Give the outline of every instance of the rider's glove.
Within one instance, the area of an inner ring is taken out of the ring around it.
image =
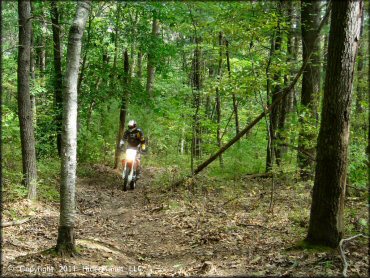
[[[142,144],[141,147],[142,152],[146,153],[146,145],[144,144]]]
[[[124,141],[122,140],[120,140],[119,147],[122,148],[124,144]]]

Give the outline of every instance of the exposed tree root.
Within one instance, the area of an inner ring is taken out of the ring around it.
[[[32,216],[29,216],[29,217],[19,220],[7,222],[1,223],[0,227],[5,227],[19,225],[23,224],[27,222],[28,222],[34,218],[36,217]]]
[[[342,274],[344,277],[348,277],[347,272],[348,267],[348,263],[345,256],[344,252],[343,247],[344,242],[349,241],[358,237],[363,237],[368,238],[368,237],[362,234],[359,234],[345,239],[341,239],[339,246],[341,258],[343,262],[343,269]]]

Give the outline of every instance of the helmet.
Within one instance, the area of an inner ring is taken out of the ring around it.
[[[132,120],[130,120],[128,124],[129,131],[130,129],[131,131],[135,129],[137,125],[136,126],[136,121]]]

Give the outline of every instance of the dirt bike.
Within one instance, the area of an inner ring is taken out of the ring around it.
[[[131,149],[127,148],[125,158],[126,159],[122,160],[123,168],[122,176],[123,180],[123,190],[127,192],[128,186],[130,190],[132,190],[136,187],[137,175],[137,169],[139,166],[140,162],[138,158],[138,150],[134,149]]]

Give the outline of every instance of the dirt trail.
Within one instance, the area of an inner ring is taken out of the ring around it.
[[[43,204],[35,209],[35,219],[23,225],[4,228],[3,238],[3,274],[24,276],[29,275],[102,276],[135,275],[203,275],[207,276],[250,275],[340,275],[341,263],[337,250],[317,252],[289,249],[297,240],[302,239],[307,219],[292,219],[291,211],[308,210],[310,196],[306,193],[293,204],[286,198],[292,195],[292,191],[280,191],[275,201],[274,214],[268,214],[268,196],[261,189],[261,184],[255,186],[250,182],[245,182],[250,189],[229,197],[222,195],[222,190],[211,190],[201,186],[195,193],[190,190],[174,191],[159,190],[152,187],[152,181],[155,173],[161,169],[150,168],[145,169],[137,190],[124,192],[119,189],[121,181],[118,175],[107,167],[96,166],[92,177],[79,179],[77,189],[77,222],[76,233],[77,243],[81,256],[74,258],[60,258],[48,255],[44,251],[54,246],[56,242],[58,222],[58,204]],[[367,276],[368,260],[367,246],[357,242],[350,243],[346,246],[353,268],[349,268],[349,274]],[[24,201],[20,206],[26,207],[30,205]]]

